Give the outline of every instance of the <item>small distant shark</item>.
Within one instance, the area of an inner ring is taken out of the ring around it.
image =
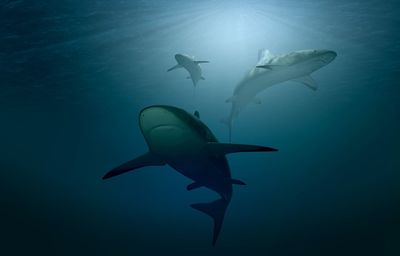
[[[178,64],[167,70],[167,72],[180,68],[184,68],[189,72],[190,76],[186,78],[193,80],[192,81],[194,86],[196,86],[199,80],[205,80],[205,79],[202,75],[202,71],[200,65],[198,64],[203,63],[209,63],[209,61],[195,61],[194,58],[187,55],[181,54],[177,54],[176,53],[175,58]]]
[[[226,102],[232,103],[231,112],[226,122],[229,127],[229,140],[231,140],[232,126],[233,119],[237,117],[240,111],[244,109],[249,103],[253,102],[257,104],[261,103],[260,99],[256,98],[256,95],[270,86],[286,81],[292,80],[303,84],[313,90],[317,90],[317,84],[310,74],[328,64],[335,59],[337,53],[330,50],[304,50],[292,52],[291,53],[277,56],[272,55],[267,49],[260,49],[258,57],[258,61],[255,67],[247,73],[241,81],[235,88],[233,94]]]
[[[225,154],[240,152],[277,151],[273,148],[253,145],[231,144],[219,143],[216,138],[207,126],[199,120],[200,116],[197,111],[192,115],[181,109],[172,106],[157,105],[144,108],[139,115],[139,126],[149,148],[148,152],[113,169],[106,174],[102,179],[107,179],[126,172],[147,166],[159,166],[167,164],[183,175],[194,181],[186,187],[189,191],[201,187],[205,187],[219,194],[221,198],[209,203],[201,203],[193,204],[190,206],[212,217],[214,221],[213,244],[214,247],[221,229],[225,213],[232,196],[232,184],[245,185],[242,181],[231,178],[230,169]]]

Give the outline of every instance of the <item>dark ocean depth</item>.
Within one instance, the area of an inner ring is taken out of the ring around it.
[[[302,0],[196,1],[183,0],[125,1],[85,0],[21,1],[0,1],[0,255],[170,255],[174,256],[295,255],[373,255],[392,256],[400,254],[400,2],[392,0]],[[148,167],[107,180],[102,180],[103,175],[112,168],[147,151],[147,146],[138,125],[138,114],[142,108],[155,104],[174,105],[191,113],[198,110],[202,120],[221,142],[228,142],[228,128],[220,122],[229,115],[231,105],[225,102],[244,75],[256,64],[258,50],[264,48],[277,55],[305,49],[328,49],[337,52],[336,60],[312,74],[319,87],[315,92],[292,80],[275,85],[258,94],[261,104],[249,104],[233,123],[232,142],[271,146],[280,150],[274,153],[248,153],[228,155],[232,177],[246,182],[247,186],[235,186],[219,239],[215,247],[211,246],[213,224],[209,217],[191,208],[189,204],[210,201],[219,196],[203,187],[189,192],[185,187],[192,182],[168,166]],[[204,80],[200,80],[195,92],[185,70],[165,71],[176,64],[175,53],[185,53],[210,62],[202,65]]]

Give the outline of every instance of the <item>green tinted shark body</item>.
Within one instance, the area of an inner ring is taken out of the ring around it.
[[[167,164],[194,182],[187,186],[187,191],[201,187],[205,187],[219,194],[221,198],[209,203],[191,204],[192,207],[212,217],[214,221],[214,231],[212,244],[215,245],[222,226],[224,215],[232,196],[232,184],[246,185],[241,181],[232,179],[230,169],[225,155],[230,153],[241,152],[276,151],[276,149],[268,147],[249,145],[219,143],[208,127],[200,121],[198,112],[192,115],[181,109],[175,107],[158,105],[144,108],[139,115],[139,122],[140,128],[149,148],[148,152],[136,158],[113,169],[102,178],[105,179],[136,169],[147,166],[158,166]]]

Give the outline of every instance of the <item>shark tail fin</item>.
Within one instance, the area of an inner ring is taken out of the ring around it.
[[[197,85],[198,80],[197,82],[193,77],[190,77],[193,83],[193,86],[196,87]]]
[[[225,118],[227,119],[222,119],[221,122],[227,126],[228,126],[229,136],[229,142],[231,142],[232,136],[232,118]]]
[[[215,246],[217,240],[222,227],[223,220],[224,218],[225,212],[229,203],[230,202],[225,199],[222,198],[209,203],[204,203],[192,204],[191,207],[208,215],[213,218],[214,223],[214,227],[212,245]]]

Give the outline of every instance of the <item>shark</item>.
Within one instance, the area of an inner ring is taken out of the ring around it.
[[[182,68],[186,69],[189,73],[189,76],[186,78],[192,80],[194,86],[196,87],[197,83],[201,80],[205,80],[205,79],[202,75],[202,70],[199,64],[204,63],[209,63],[209,61],[197,61],[192,57],[188,55],[182,54],[176,54],[175,56],[175,60],[178,61],[176,65],[167,70],[167,72],[177,69]]]
[[[199,112],[197,111],[192,115],[182,109],[173,106],[163,105],[154,105],[143,109],[139,115],[139,126],[148,146],[147,152],[133,159],[114,168],[105,174],[103,179],[107,179],[127,172],[148,166],[159,166],[168,165],[192,181],[186,188],[189,191],[203,187],[215,192],[221,197],[217,200],[207,203],[201,203],[191,204],[191,207],[210,216],[213,220],[214,224],[212,245],[215,245],[221,229],[226,210],[232,198],[233,185],[246,185],[243,181],[232,178],[229,165],[226,156],[228,154],[240,152],[261,152],[278,151],[275,148],[255,145],[220,143],[208,127],[201,121]]]
[[[268,49],[259,49],[258,61],[254,68],[251,69],[235,87],[232,96],[225,101],[232,104],[229,116],[224,122],[229,126],[229,141],[231,141],[233,119],[237,118],[239,113],[250,103],[260,104],[261,100],[255,96],[271,86],[287,81],[294,81],[302,84],[315,91],[318,87],[317,83],[310,75],[315,71],[325,66],[334,60],[338,54],[335,51],[322,49],[320,50],[304,50],[296,51],[286,54],[274,56]]]

